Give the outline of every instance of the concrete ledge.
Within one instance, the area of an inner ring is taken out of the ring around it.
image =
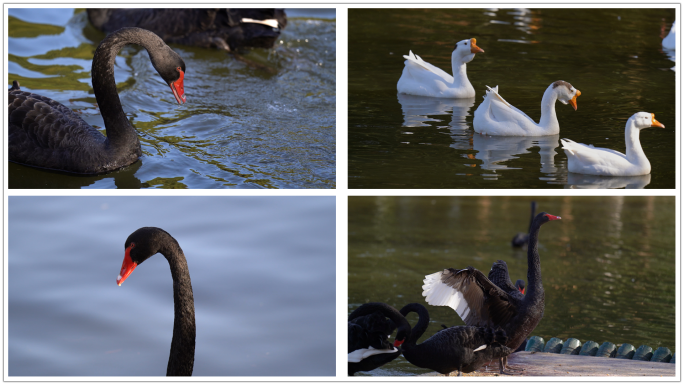
[[[648,376],[663,377],[676,375],[676,364],[655,362],[649,362],[599,357],[572,355],[565,355],[537,352],[517,352],[508,357],[509,365],[525,369],[520,376],[642,376]],[[463,376],[499,376],[498,362],[494,361],[484,366],[479,370]],[[456,376],[456,372],[449,375]]]

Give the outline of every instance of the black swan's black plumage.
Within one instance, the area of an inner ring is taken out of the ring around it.
[[[501,327],[508,336],[507,346],[515,350],[534,329],[543,316],[544,306],[544,291],[541,278],[540,258],[537,247],[538,236],[541,225],[551,220],[561,219],[543,212],[534,217],[528,241],[528,290],[524,296],[511,284],[506,272],[506,279],[509,286],[506,291],[490,280],[481,272],[471,267],[460,270],[451,268],[426,276],[423,294],[430,305],[450,305],[468,326]],[[504,364],[502,359],[501,372],[503,373]]]
[[[21,90],[15,81],[9,92],[8,120],[9,124],[8,137],[9,161],[36,167],[81,174],[97,174],[109,172],[131,164],[137,160],[142,154],[137,133],[128,120],[122,108],[116,88],[114,73],[114,64],[117,53],[127,44],[141,45],[147,50],[154,67],[171,88],[177,101],[181,103],[185,101],[183,82],[186,67],[182,58],[153,33],[139,28],[124,28],[106,37],[99,45],[94,55],[91,72],[93,88],[106,130],[106,137],[88,124],[76,113],[59,103],[46,97]]]
[[[147,29],[155,33],[166,42],[184,45],[209,48],[213,47],[233,51],[244,47],[271,48],[287,23],[287,18],[283,9],[184,9],[178,8],[166,9],[156,8],[152,9],[134,8],[132,9],[88,9],[87,14],[91,23],[95,28],[108,33],[123,27],[138,27]],[[261,21],[266,20],[277,20],[277,27],[251,22],[243,22],[244,18]]]
[[[132,233],[127,239],[125,245],[126,252],[120,275],[117,279],[119,286],[129,276],[137,266],[156,253],[160,253],[169,261],[173,283],[174,305],[174,322],[173,333],[167,370],[167,376],[191,376],[194,364],[196,328],[195,321],[194,300],[190,277],[186,259],[182,250],[178,243],[172,236],[162,229],[153,227],[143,227]]]
[[[388,337],[397,327],[397,334],[395,338],[395,344],[400,345],[407,338],[410,331],[410,325],[403,315],[393,307],[383,303],[367,303],[354,310],[348,317],[348,354],[356,351],[367,350],[371,347],[376,350],[392,351],[368,356],[357,362],[357,358],[350,357],[348,364],[348,374],[352,375],[360,371],[369,371],[379,367],[398,357],[401,353],[398,349],[394,349],[393,345],[388,341]]]
[[[532,200],[531,205],[531,211],[530,222],[527,233],[517,233],[512,240],[511,243],[512,246],[518,248],[522,247],[527,244],[530,228],[531,230],[532,222],[535,217],[536,206],[536,202]]]
[[[508,294],[520,300],[524,297],[525,282],[521,279],[518,279],[515,284],[512,284],[510,278],[506,262],[502,260],[497,260],[493,265],[488,275],[488,279]]]
[[[443,374],[448,374],[454,371],[459,371],[458,375],[473,372],[489,361],[507,356],[513,351],[505,345],[507,341],[506,333],[502,329],[494,330],[490,328],[470,326],[458,326],[442,329],[420,344],[416,344],[417,340],[426,331],[429,321],[429,314],[423,305],[416,303],[411,303],[402,308],[400,312],[405,316],[412,311],[419,314],[419,321],[411,330],[410,335],[401,347],[404,357],[412,364],[422,368],[431,369]]]

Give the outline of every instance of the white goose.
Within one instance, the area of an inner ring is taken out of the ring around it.
[[[484,51],[476,45],[476,38],[459,41],[455,45],[452,54],[452,64],[453,76],[425,61],[410,51],[408,56],[403,56],[406,60],[402,75],[397,84],[397,89],[399,93],[422,96],[449,98],[475,98],[475,91],[468,79],[466,72],[466,64],[474,59],[475,53],[484,53]]]
[[[475,132],[493,136],[543,136],[559,134],[559,124],[556,116],[555,107],[556,99],[564,104],[570,103],[575,110],[577,110],[576,98],[581,95],[581,92],[565,81],[560,80],[551,84],[544,93],[541,104],[541,118],[538,124],[523,112],[505,101],[498,93],[498,86],[493,88],[488,87],[484,100],[478,107],[474,114],[473,125]]]
[[[639,139],[639,134],[641,129],[652,127],[659,127],[664,128],[663,124],[655,120],[654,114],[645,112],[638,112],[629,118],[626,124],[625,133],[626,155],[615,150],[604,148],[597,148],[592,145],[580,144],[568,139],[561,139],[562,146],[568,158],[568,171],[576,173],[604,176],[633,176],[649,174],[651,169],[651,165],[643,151]]]

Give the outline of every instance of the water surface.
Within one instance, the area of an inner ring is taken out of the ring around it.
[[[140,226],[156,226],[165,229],[178,241],[186,256],[194,292],[197,334],[194,376],[335,376],[335,197],[11,197],[8,208],[7,303],[7,375],[15,376],[163,376],[166,372],[174,318],[172,281],[167,260],[158,254],[141,263],[120,287],[115,283],[123,260],[125,239]]]
[[[662,50],[661,42],[674,20],[675,9],[453,9],[349,9],[349,187],[355,188],[675,188],[675,182],[675,64],[670,58],[672,53]],[[555,80],[566,80],[581,91],[576,112],[570,105],[556,104],[561,136],[537,137],[486,137],[474,134],[472,127],[473,114],[481,102],[487,86],[499,86],[499,93],[509,102],[539,122],[542,94]],[[559,145],[560,137],[625,152],[624,131],[627,119],[638,111],[652,112],[667,128],[652,128],[641,131],[640,141],[653,168],[650,175],[632,178],[592,177],[568,173],[566,155]],[[412,51],[428,62],[451,73],[451,53],[455,42],[473,37],[485,52],[477,55],[467,68],[468,76],[476,91],[474,99],[445,99],[397,95],[396,85],[404,66],[403,56]]]
[[[119,93],[125,113],[138,132],[143,152],[141,160],[121,170],[100,176],[86,177],[45,171],[9,163],[9,188],[331,188],[335,188],[336,25],[334,9],[308,10],[288,9],[288,23],[274,49],[251,49],[244,57],[269,69],[274,73],[253,68],[219,50],[172,45],[186,63],[185,88],[187,103],[178,105],[168,87],[154,69],[145,50],[135,46],[125,47],[117,58],[115,73]],[[19,80],[22,89],[49,97],[77,111],[85,121],[104,132],[104,125],[92,90],[90,70],[95,48],[106,35],[92,28],[83,9],[28,9],[10,8],[8,23],[9,76],[6,81]]]
[[[506,260],[512,280],[523,279],[527,282],[527,251],[512,249],[510,241],[517,232],[525,232],[529,224],[529,205],[532,198],[538,202],[538,210],[561,216],[562,220],[543,224],[539,237],[539,249],[545,297],[544,317],[532,333],[548,341],[552,336],[566,340],[572,336],[584,343],[589,340],[597,342],[629,343],[637,347],[644,344],[656,349],[663,346],[677,352],[675,310],[676,302],[675,197],[350,197],[349,202],[349,229],[348,314],[363,303],[375,301],[384,302],[398,309],[409,303],[419,302],[428,309],[432,321],[419,343],[443,328],[442,323],[450,326],[464,324],[452,308],[427,305],[421,293],[424,276],[450,267],[460,269],[471,265],[487,274],[497,259]],[[401,357],[369,374],[374,375],[403,375],[426,373],[430,370],[417,368]],[[413,327],[418,320],[413,313],[408,318]]]

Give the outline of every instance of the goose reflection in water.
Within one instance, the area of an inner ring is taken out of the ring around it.
[[[428,122],[439,122],[444,120],[433,119],[427,116],[452,114],[452,119],[450,125],[451,128],[465,130],[469,128],[465,118],[472,115],[469,113],[475,102],[475,98],[458,99],[454,99],[427,97],[403,94],[397,94],[398,100],[402,107],[402,111],[404,116],[404,127],[418,127],[429,126]]]
[[[555,164],[556,149],[559,145],[559,135],[539,136],[489,136],[478,134],[473,134],[473,150],[476,150],[475,158],[482,161],[481,168],[487,170],[519,169],[503,164],[506,161],[518,158],[521,154],[531,153],[531,148],[535,147],[539,147],[540,160],[541,166],[541,172],[547,174],[554,174],[554,180],[558,169]],[[488,174],[487,177],[490,178],[493,176]]]
[[[651,175],[649,174],[636,176],[622,176],[618,177],[610,176],[601,176],[580,174],[568,172],[567,177],[567,182],[564,187],[567,189],[610,189],[616,188],[637,189],[642,189],[650,183],[651,179]]]

